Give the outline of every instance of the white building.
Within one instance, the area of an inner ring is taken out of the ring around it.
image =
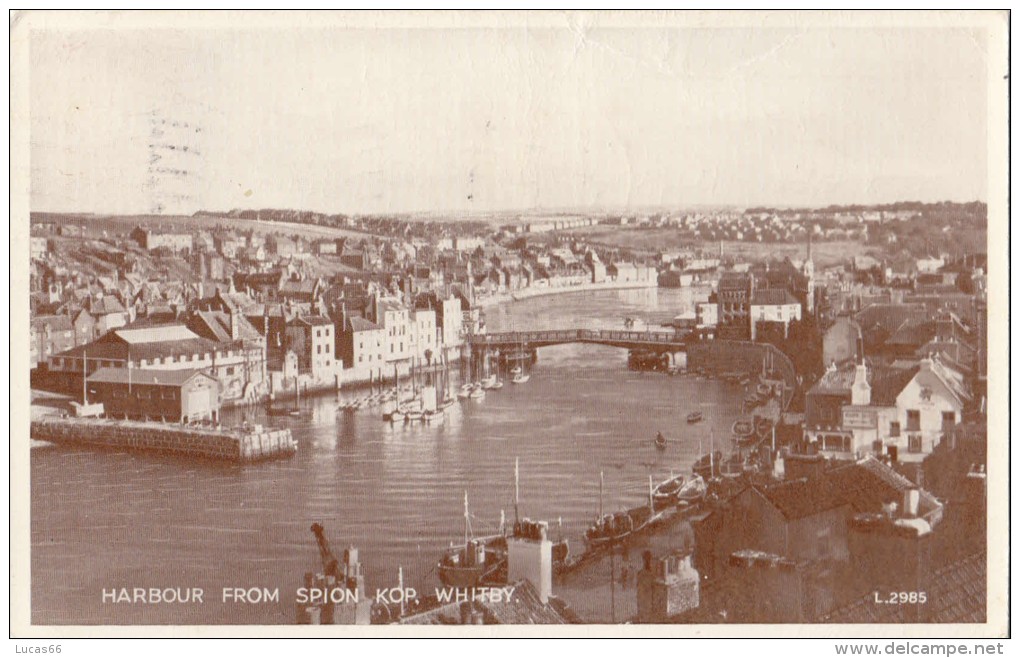
[[[420,362],[426,362],[425,352],[431,353],[433,362],[439,358],[438,347],[438,336],[436,314],[433,309],[414,309],[410,315],[410,324],[412,331],[413,357]]]
[[[377,299],[375,306],[375,323],[383,327],[385,332],[386,348],[386,359],[388,363],[401,362],[408,360],[413,355],[413,340],[409,310],[396,299],[388,298],[386,299]]]
[[[963,377],[936,359],[922,359],[916,367],[886,371],[877,379],[866,365],[860,364],[856,366],[850,392],[850,403],[842,406],[838,425],[825,430],[826,435],[843,435],[843,441],[820,442],[821,452],[831,457],[850,458],[870,453],[879,454],[895,452],[899,461],[920,462],[933,452],[945,435],[961,422],[964,407],[970,398],[963,381]],[[807,432],[808,440],[819,440],[821,432]]]
[[[798,321],[802,318],[801,303],[785,288],[755,290],[750,301],[750,338],[755,341],[760,323],[774,323],[783,325],[784,338],[788,336],[789,324],[794,320]]]

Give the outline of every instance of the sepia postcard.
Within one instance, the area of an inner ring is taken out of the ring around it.
[[[11,633],[14,638],[552,636],[884,638],[876,652],[917,637],[1000,638],[1008,636],[1008,70],[1009,11],[856,12],[532,11],[345,12],[31,11],[11,13]]]

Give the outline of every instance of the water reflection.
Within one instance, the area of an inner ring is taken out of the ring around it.
[[[640,504],[647,496],[648,476],[662,480],[672,471],[686,471],[708,441],[710,428],[721,443],[739,409],[739,391],[720,382],[627,371],[624,350],[590,345],[566,345],[541,349],[528,384],[507,385],[479,400],[458,401],[441,425],[383,423],[379,405],[347,414],[338,407],[367,393],[348,391],[302,400],[304,416],[267,419],[260,410],[260,422],[291,427],[300,447],[293,459],[243,466],[205,462],[187,463],[155,456],[45,448],[32,451],[32,591],[35,623],[293,623],[294,593],[306,571],[322,569],[309,524],[320,521],[338,550],[351,543],[360,547],[369,589],[394,585],[398,566],[403,568],[406,582],[424,591],[437,584],[434,566],[443,547],[463,537],[463,495],[468,491],[475,533],[495,531],[502,512],[511,515],[513,458],[521,457],[521,513],[547,520],[579,550],[584,529],[598,510],[599,472],[605,471],[604,508],[610,510]],[[630,315],[652,324],[670,319],[695,298],[690,291],[643,290],[550,297],[485,311],[491,331],[579,326],[617,328]],[[110,608],[100,605],[102,588],[199,585],[212,592],[227,586],[279,586],[280,603],[246,610],[213,601],[202,606]],[[705,412],[705,422],[688,427],[684,417],[695,408]],[[655,449],[652,439],[659,430],[673,440],[665,451]]]

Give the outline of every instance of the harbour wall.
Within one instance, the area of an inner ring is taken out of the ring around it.
[[[156,452],[180,456],[246,462],[292,455],[296,450],[296,444],[289,429],[269,429],[260,427],[223,429],[193,427],[152,422],[54,417],[48,417],[31,421],[31,438],[61,444],[92,446],[101,448]]]

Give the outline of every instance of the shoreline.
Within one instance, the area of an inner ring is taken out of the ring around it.
[[[531,287],[512,292],[499,293],[485,297],[475,302],[478,307],[485,308],[500,304],[521,301],[546,296],[562,294],[616,290],[650,289],[659,287],[657,281],[636,282],[618,282],[588,283],[575,285],[546,287],[541,288]]]

